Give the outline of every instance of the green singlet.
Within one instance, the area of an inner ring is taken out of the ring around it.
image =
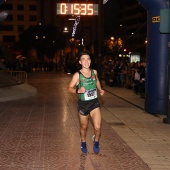
[[[89,78],[85,77],[79,70],[79,81],[78,88],[82,88],[80,87],[84,86],[86,91],[84,92],[86,93],[79,93],[78,96],[79,94],[79,99],[83,101],[87,101],[92,100],[96,98],[97,98],[97,93],[96,82],[96,80],[97,82],[96,77],[93,70],[91,70],[91,76]]]

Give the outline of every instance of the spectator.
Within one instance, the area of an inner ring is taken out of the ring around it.
[[[123,87],[125,82],[124,83],[125,79],[125,63],[122,61],[121,60],[119,68],[120,72],[119,76],[120,82],[120,86]]]
[[[141,66],[140,71],[141,69],[140,76],[140,97],[144,99],[145,97],[145,75],[146,63],[144,62],[140,64],[142,65]]]
[[[135,68],[134,81],[134,90],[136,94],[139,94],[140,92],[140,76],[138,68]]]

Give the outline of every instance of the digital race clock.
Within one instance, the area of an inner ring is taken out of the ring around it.
[[[98,15],[98,4],[88,4],[82,3],[84,4],[74,3],[57,3],[57,14],[68,15]]]

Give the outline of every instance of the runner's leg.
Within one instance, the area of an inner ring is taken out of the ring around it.
[[[86,136],[88,125],[88,121],[89,123],[88,118],[90,116],[84,116],[80,114],[79,113],[80,121],[80,134],[81,140],[82,142],[86,142]]]
[[[90,112],[91,117],[93,122],[94,129],[95,141],[99,141],[101,133],[101,114],[99,106],[98,108],[96,108]]]

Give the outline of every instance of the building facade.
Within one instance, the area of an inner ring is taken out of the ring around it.
[[[139,52],[144,57],[146,57],[146,53],[147,33],[147,11],[135,0],[123,0],[119,2],[119,23],[120,25],[118,31],[118,35],[122,38],[124,47],[122,48],[126,49],[126,52]]]
[[[0,29],[0,43],[7,44],[9,45],[10,44],[17,42],[19,38],[19,34],[31,26],[33,26],[37,25],[40,21],[40,4],[39,0],[7,0],[5,3],[0,6],[1,11],[4,10],[8,12],[8,15],[4,22],[1,24]]]
[[[99,27],[102,27],[102,39],[103,39],[107,36],[112,34],[112,25],[115,25],[117,21],[115,19],[117,18],[121,26],[119,27],[118,32],[116,36],[120,37],[123,41],[124,46],[127,50],[127,52],[139,52],[145,55],[145,45],[147,25],[147,15],[145,10],[140,6],[136,0],[123,0],[117,1],[119,5],[119,17],[115,11],[117,8],[114,9],[113,13],[107,11],[107,6],[113,5],[110,0],[107,4],[103,6],[107,18],[104,18],[104,22],[99,25],[98,16],[81,16],[79,24],[77,26],[76,33],[74,38],[84,45],[89,47],[92,43],[96,45],[99,40]],[[4,10],[8,11],[8,15],[4,22],[0,26],[0,43],[9,45],[18,41],[20,33],[25,30],[31,26],[35,26],[41,23],[42,25],[53,24],[58,27],[59,31],[63,31],[66,26],[69,29],[66,35],[71,38],[72,33],[75,20],[70,21],[69,18],[73,17],[75,18],[77,16],[63,15],[57,15],[57,3],[63,2],[63,0],[8,0],[0,6],[1,11]],[[84,0],[80,3],[93,3],[98,4],[97,0]],[[75,3],[80,1],[74,0],[70,0],[65,3]],[[113,29],[113,36],[117,32]],[[107,33],[103,33],[104,31]]]

